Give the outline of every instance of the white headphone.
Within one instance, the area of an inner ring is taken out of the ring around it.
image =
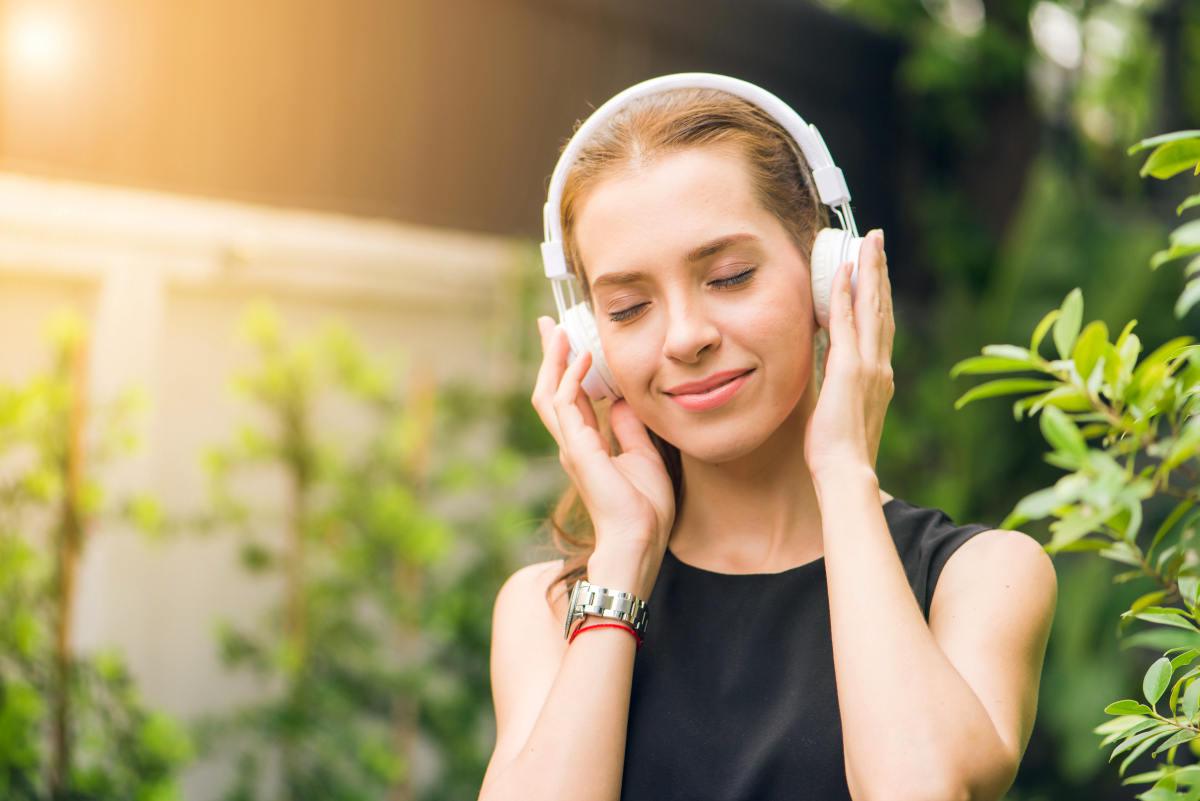
[[[572,136],[554,168],[544,209],[544,240],[540,247],[546,276],[551,281],[560,321],[566,331],[571,350],[569,362],[584,350],[592,350],[592,363],[581,385],[592,400],[623,397],[604,357],[594,316],[586,300],[576,301],[574,283],[578,278],[569,270],[562,241],[561,201],[566,175],[591,135],[631,100],[677,88],[705,88],[721,90],[754,104],[778,122],[799,146],[811,170],[821,202],[832,208],[843,227],[822,229],[815,239],[811,261],[812,292],[817,320],[822,328],[828,328],[831,287],[837,267],[847,261],[853,261],[852,292],[857,282],[862,237],[858,236],[856,225],[849,203],[851,197],[842,172],[835,164],[818,130],[772,93],[740,79],[709,73],[678,73],[645,80],[622,91],[597,108]],[[564,299],[563,283],[570,300]]]

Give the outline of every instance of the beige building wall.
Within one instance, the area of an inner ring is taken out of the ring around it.
[[[89,369],[92,399],[101,403],[132,384],[144,387],[152,404],[142,419],[142,450],[104,473],[113,492],[150,491],[175,515],[201,510],[207,498],[200,458],[204,447],[228,440],[251,410],[230,389],[230,376],[253,360],[249,346],[237,338],[238,320],[249,302],[263,298],[273,302],[290,333],[312,332],[325,320],[338,319],[404,376],[428,368],[438,381],[464,376],[496,386],[513,374],[512,358],[501,349],[515,323],[504,303],[518,270],[531,269],[528,246],[516,241],[321,213],[290,211],[0,173],[0,380],[20,380],[48,366],[49,348],[41,331],[51,312],[72,305],[93,324]],[[236,562],[237,537],[186,535],[156,543],[113,524],[92,529],[83,564],[77,612],[77,646],[83,650],[114,646],[123,653],[148,703],[184,719],[221,710],[264,689],[224,673],[216,655],[215,620],[252,620],[272,601],[278,588],[244,574]],[[200,764],[188,772],[184,788],[188,799],[212,799],[228,774],[224,764]],[[245,490],[263,499],[282,498],[281,485],[267,475]]]

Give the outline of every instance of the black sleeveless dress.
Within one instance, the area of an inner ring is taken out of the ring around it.
[[[684,564],[668,548],[648,602],[650,613],[644,644],[635,656],[621,801],[796,801],[849,801],[832,648],[827,584],[823,557],[775,574],[722,574]],[[927,620],[938,575],[953,552],[972,536],[994,527],[981,524],[956,525],[942,510],[892,498],[882,507],[909,582]]]

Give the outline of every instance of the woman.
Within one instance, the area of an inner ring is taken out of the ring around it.
[[[783,127],[751,102],[717,90],[683,88],[635,99],[586,141],[567,178],[560,209],[565,253],[593,311],[604,357],[624,396],[595,410],[580,384],[594,357],[586,350],[570,364],[565,333],[549,318],[538,319],[545,354],[531,401],[557,444],[574,493],[559,506],[560,516],[582,501],[581,523],[554,520],[555,540],[566,557],[523,567],[507,580],[496,598],[491,665],[498,738],[479,798],[496,799],[1000,799],[1012,783],[1033,726],[1041,666],[1056,601],[1055,569],[1039,543],[1021,532],[956,524],[940,511],[895,498],[880,489],[874,465],[891,395],[894,322],[882,230],[866,237],[853,294],[848,268],[833,278],[827,340],[815,314],[810,269],[814,236],[828,224],[807,163]],[[565,640],[569,588],[581,578],[646,602],[645,632],[591,615]]]

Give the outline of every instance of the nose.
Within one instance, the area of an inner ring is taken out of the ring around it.
[[[667,358],[684,363],[695,363],[705,348],[717,348],[721,339],[719,330],[705,312],[703,302],[680,301],[672,304],[667,316],[667,329],[664,341],[664,354]]]

